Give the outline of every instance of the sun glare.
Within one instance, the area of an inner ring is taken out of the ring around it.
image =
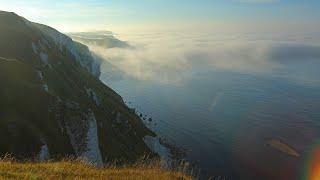
[[[311,163],[309,168],[308,179],[309,180],[320,180],[320,147],[318,147],[314,149],[312,153]]]

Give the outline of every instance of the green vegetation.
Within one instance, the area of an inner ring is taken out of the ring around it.
[[[73,53],[80,51],[80,54],[91,54],[84,45],[79,49],[79,43],[72,46],[74,42],[66,36],[46,26],[30,22],[15,14],[0,11],[0,88],[0,156],[9,153],[19,159],[37,159],[43,146],[47,145],[51,159],[59,159],[70,156],[80,156],[83,152],[87,152],[89,147],[87,134],[93,116],[95,121],[99,147],[94,152],[101,152],[102,162],[117,162],[121,164],[133,163],[143,155],[148,154],[155,156],[146,145],[143,140],[145,135],[155,136],[153,132],[146,128],[137,115],[125,105],[121,97],[115,92],[104,84],[87,69],[91,64],[90,57],[82,65]],[[55,34],[53,37],[47,34]]]
[[[139,180],[148,179],[157,180],[168,179],[191,180],[192,178],[181,173],[177,172],[169,171],[161,169],[159,166],[155,165],[151,166],[137,165],[129,167],[118,167],[97,168],[78,162],[65,161],[57,162],[35,163],[20,163],[9,161],[0,161],[0,178],[3,179],[116,179],[114,180],[121,179],[135,179]]]
[[[41,142],[35,138],[43,130],[48,130],[48,133],[55,130],[50,121],[43,121],[48,117],[48,113],[47,109],[49,105],[50,97],[42,91],[40,82],[37,78],[37,72],[28,65],[16,60],[9,60],[1,58],[0,61],[0,80],[1,84],[0,93],[0,106],[1,110],[0,117],[0,153],[3,154],[10,151],[18,156],[31,156],[33,151],[39,151],[36,147],[41,145]],[[44,128],[46,127],[51,127],[53,128]]]

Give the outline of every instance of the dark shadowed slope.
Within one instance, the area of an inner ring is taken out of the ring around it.
[[[0,154],[11,153],[16,157],[42,159],[74,155],[87,158],[98,164],[111,161],[118,161],[133,162],[144,154],[150,152],[143,140],[144,135],[154,135],[129,108],[123,103],[122,98],[98,79],[99,73],[99,62],[93,58],[87,47],[79,43],[74,43],[72,39],[47,26],[33,23],[13,13],[0,11],[0,93]]]

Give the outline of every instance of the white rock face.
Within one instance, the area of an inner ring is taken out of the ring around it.
[[[49,63],[48,55],[46,53],[42,52],[41,51],[40,56],[41,60],[44,65],[50,64]]]
[[[47,144],[44,144],[41,148],[41,149],[38,156],[39,161],[44,161],[49,159],[50,158],[49,149]]]
[[[49,92],[49,88],[47,84],[43,84],[43,90],[47,92]]]
[[[30,44],[32,45],[33,52],[37,54],[40,53],[40,58],[47,66],[48,62],[48,55],[44,52],[52,47],[52,42],[56,45],[61,53],[66,54],[72,55],[75,59],[75,60],[79,62],[81,66],[85,68],[93,75],[99,79],[100,73],[100,68],[101,62],[93,56],[88,47],[84,45],[74,41],[69,37],[50,27],[43,25],[31,22],[23,18],[26,25],[32,29],[38,30],[46,37],[38,41],[40,42]]]
[[[144,139],[144,141],[149,148],[155,153],[156,153],[162,158],[167,161],[171,159],[171,155],[169,149],[164,146],[160,143],[160,141],[159,137],[145,136]]]
[[[101,166],[103,163],[101,154],[99,146],[99,142],[97,130],[97,122],[92,112],[91,120],[90,118],[89,125],[89,129],[87,133],[87,151],[83,152],[82,155],[82,156],[86,158],[97,165]]]
[[[77,42],[75,42],[69,37],[61,33],[56,30],[49,27],[43,25],[35,24],[36,27],[42,31],[44,35],[45,35],[55,43],[55,45],[59,48],[60,52],[64,54],[66,53],[72,55],[75,59],[75,60],[79,62],[81,66],[87,69],[90,73],[96,77],[100,77],[100,63],[97,59],[93,57],[87,46],[84,45]],[[45,44],[49,44],[47,41],[43,41]]]
[[[38,50],[35,43],[33,41],[32,43],[32,48],[34,53],[37,54],[38,54]]]
[[[67,124],[66,127],[67,133],[69,137],[72,146],[75,151],[76,155],[80,158],[85,160],[98,166],[102,166],[103,162],[99,146],[98,130],[97,125],[96,119],[94,114],[90,109],[89,111],[85,116],[85,122],[88,123],[88,128],[76,127],[74,127],[77,124],[73,124],[73,127],[71,125]]]
[[[101,72],[100,71],[100,67],[101,65],[99,61],[95,60],[93,64],[92,62],[90,69],[91,69],[91,73],[96,77],[100,77]]]
[[[95,92],[95,91],[90,88],[87,89],[86,87],[86,92],[89,98],[90,98],[94,101],[97,106],[100,106],[101,102],[99,98]]]
[[[38,73],[39,80],[43,83],[42,85],[42,89],[47,92],[49,92],[49,88],[47,84],[45,83],[44,82],[44,77],[42,72],[41,71],[37,71]]]
[[[36,71],[38,72],[38,76],[41,81],[43,81],[43,75],[41,71]]]
[[[49,45],[47,41],[43,39],[40,41],[39,39],[39,41],[35,43],[36,42],[32,42],[31,44],[33,51],[36,55],[39,55],[41,61],[43,66],[49,65],[50,68],[52,66],[49,63],[49,57],[47,53],[46,54],[47,50],[47,47],[49,47]]]

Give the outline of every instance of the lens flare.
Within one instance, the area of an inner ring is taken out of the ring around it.
[[[309,166],[307,179],[310,180],[320,180],[320,146],[316,147],[312,152],[310,162],[310,166]]]

